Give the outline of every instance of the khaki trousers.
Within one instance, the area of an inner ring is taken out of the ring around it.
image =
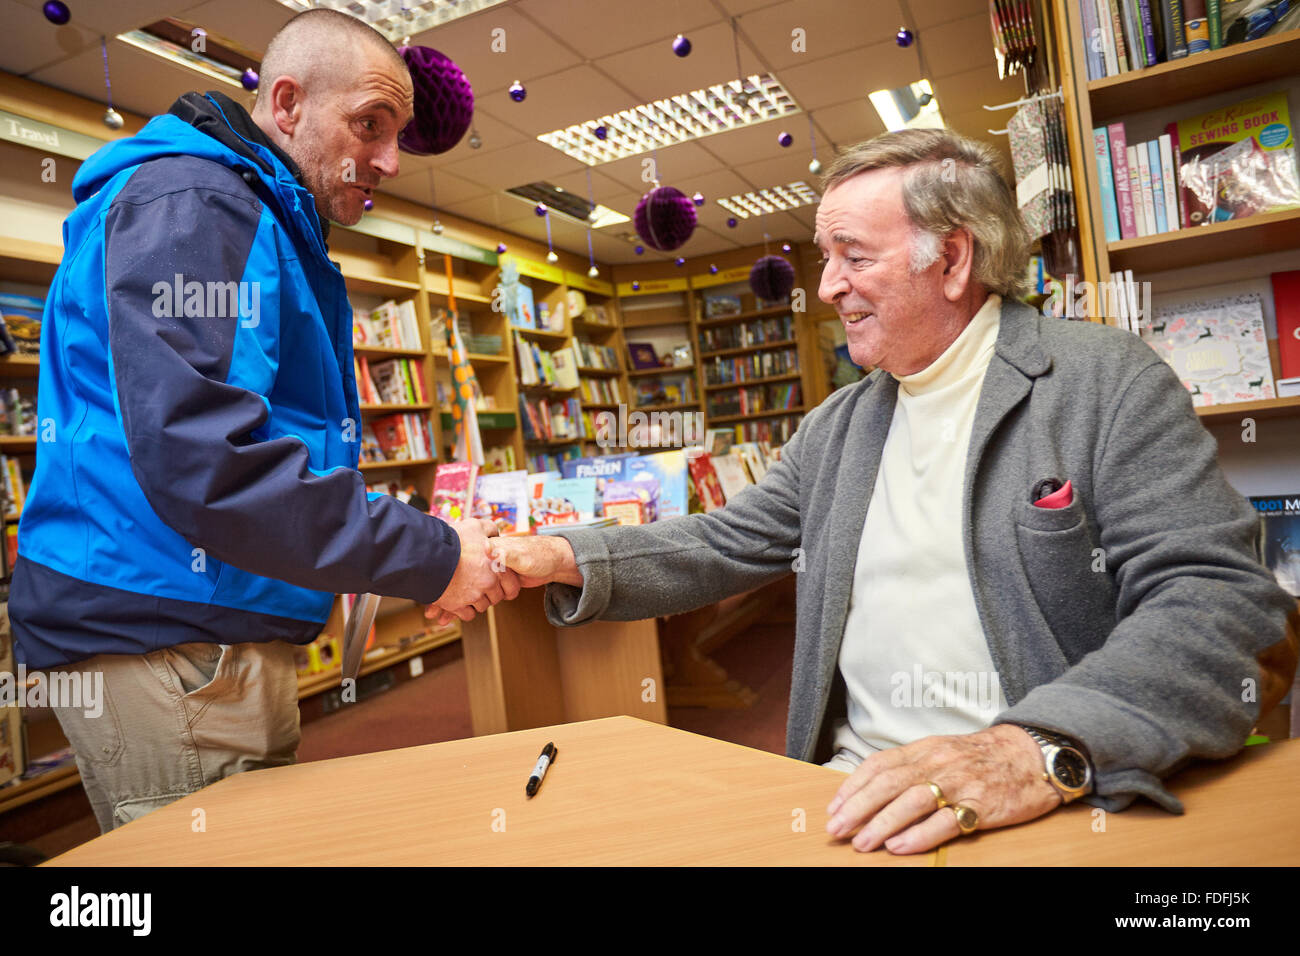
[[[75,752],[81,779],[103,833],[228,776],[246,770],[292,764],[300,741],[297,681],[292,645],[279,641],[228,645],[201,643],[178,645],[142,655],[101,655],[60,669],[83,672],[83,681],[97,670],[103,674],[103,713],[88,717],[81,708],[61,706],[52,708]]]

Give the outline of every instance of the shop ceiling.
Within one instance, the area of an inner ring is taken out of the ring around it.
[[[413,36],[411,42],[436,48],[460,64],[475,89],[475,124],[483,144],[477,151],[464,139],[449,152],[433,157],[401,156],[401,175],[382,190],[426,206],[431,201],[430,168],[439,210],[544,242],[545,223],[504,190],[539,178],[586,196],[588,167],[536,139],[538,135],[626,108],[736,78],[732,17],[738,28],[743,72],[775,74],[804,112],[659,150],[660,181],[707,197],[696,232],[679,253],[699,257],[772,239],[810,237],[815,207],[773,213],[728,227],[717,198],[798,181],[819,185],[807,170],[815,130],[817,155],[825,163],[840,148],[884,132],[867,93],[929,78],[949,128],[994,144],[1009,163],[1006,138],[986,131],[1004,126],[1009,113],[986,113],[980,105],[1006,102],[1024,94],[1021,78],[998,79],[985,0],[512,0]],[[41,0],[0,0],[0,69],[102,102],[105,90],[99,38],[107,35],[114,104],[146,116],[163,112],[180,93],[218,84],[111,38],[168,16],[191,21],[252,51],[260,51],[293,12],[274,0],[67,0],[73,20],[58,30],[41,16]],[[630,216],[643,191],[641,156],[590,168],[595,201]],[[636,261],[626,224],[592,232],[596,260],[612,263]],[[586,230],[574,222],[551,216],[555,245],[585,255]],[[688,58],[674,56],[671,42],[678,32],[688,36],[694,48]],[[893,34],[905,24],[917,37],[909,48],[898,47]],[[517,79],[528,88],[525,102],[515,103],[506,90]],[[493,52],[493,30],[505,29],[506,52]],[[776,141],[784,129],[795,139],[788,149]],[[795,30],[803,30],[803,50],[796,49]]]

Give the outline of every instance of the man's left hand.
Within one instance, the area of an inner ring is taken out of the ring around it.
[[[952,806],[967,806],[978,815],[977,831],[1006,826],[1037,818],[1062,804],[1061,794],[1046,780],[1043,752],[1025,730],[1010,724],[1001,724],[972,734],[928,737],[910,744],[874,753],[862,762],[842,785],[827,810],[832,815],[826,829],[834,836],[847,837],[861,827],[852,842],[856,850],[871,851],[882,845],[893,854],[925,852],[961,834]],[[937,800],[928,783],[939,786],[949,806],[936,810]]]

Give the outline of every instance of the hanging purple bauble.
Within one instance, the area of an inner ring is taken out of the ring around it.
[[[500,254],[504,254],[507,250],[507,245],[503,242],[499,242],[496,248],[496,252],[500,255]]]
[[[906,28],[900,28],[895,35],[895,40],[898,46],[904,48],[908,47],[912,44],[914,37],[913,33]]]
[[[55,25],[66,25],[70,20],[71,15],[68,6],[60,0],[48,0],[43,5],[42,11],[47,21]]]
[[[662,185],[650,191],[641,198],[633,215],[636,233],[650,246],[661,251],[670,251],[678,248],[689,239],[695,228],[697,219],[694,205],[690,199],[678,189]]]
[[[792,246],[788,243],[783,243],[781,248],[784,253],[788,254],[792,252]]]
[[[639,281],[633,281],[631,285],[633,291],[637,291],[640,289],[640,285]]]
[[[709,273],[716,275],[720,269],[714,263],[709,266]]]
[[[679,33],[675,38],[672,44],[673,52],[679,57],[687,57],[693,48],[689,39]]]
[[[257,72],[250,68],[244,70],[240,78],[241,84],[245,90],[252,92],[258,89],[260,78]]]
[[[456,145],[470,127],[473,115],[474,98],[472,87],[462,71],[453,61],[435,49],[422,46],[404,46],[398,51],[406,62],[414,88],[414,117],[399,134],[398,143],[403,151],[418,155],[432,155],[446,152]]]
[[[363,206],[364,210],[368,212],[373,209],[374,203],[373,199],[368,198],[364,201]]]
[[[777,302],[785,300],[789,295],[794,285],[795,271],[792,265],[783,257],[772,255],[766,255],[757,260],[751,270],[749,281],[750,287],[758,299],[769,302]]]
[[[645,250],[644,246],[638,244],[634,249],[635,254],[639,256],[644,254]]]
[[[594,134],[597,139],[603,141],[607,140],[608,132],[607,127],[600,125],[594,128]]]
[[[695,206],[701,207],[705,204],[706,200],[703,194],[697,191],[691,198]]]
[[[735,217],[730,217],[726,220],[726,224],[728,228],[736,228],[738,223]]]
[[[686,261],[685,258],[679,257],[675,260],[676,266],[680,267],[684,266]]]
[[[778,137],[778,144],[784,148],[789,148],[793,143],[793,136],[788,132],[782,131]]]
[[[538,203],[535,207],[534,211],[536,216],[541,217],[547,215],[548,207],[543,203]]]
[[[508,89],[509,94],[512,100],[517,103],[523,102],[526,98],[527,92],[522,83],[516,80]]]

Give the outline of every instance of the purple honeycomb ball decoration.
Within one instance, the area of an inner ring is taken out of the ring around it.
[[[789,148],[793,143],[793,136],[788,132],[782,131],[778,137],[778,144],[784,148]]]
[[[456,145],[470,127],[473,115],[474,98],[472,87],[462,71],[453,61],[435,49],[422,46],[406,46],[398,51],[407,64],[414,88],[414,116],[398,136],[399,148],[414,155],[430,155],[444,153]]]
[[[608,132],[607,127],[600,125],[594,129],[594,134],[597,139],[603,141],[607,140]]]
[[[60,0],[48,0],[43,5],[42,11],[47,21],[55,25],[64,26],[70,21],[71,15],[68,6]]]
[[[369,211],[373,209],[374,203],[373,199],[368,198],[363,202],[363,207],[365,211]]]
[[[547,216],[548,208],[544,203],[538,203],[535,207],[534,211],[536,216],[541,217]]]
[[[641,197],[634,214],[635,231],[650,246],[661,251],[671,251],[683,245],[693,233],[697,220],[694,204],[684,193],[674,187],[660,186]]]
[[[639,256],[644,254],[645,250],[644,246],[638,244],[634,249],[635,254]]]
[[[730,217],[726,220],[726,224],[728,228],[736,228],[738,223],[735,217]]]
[[[673,52],[679,57],[686,57],[691,53],[692,47],[690,40],[679,33],[675,38],[672,44]]]
[[[795,271],[792,265],[785,259],[779,256],[767,255],[757,260],[751,270],[749,280],[750,288],[760,300],[768,302],[777,302],[785,300],[789,295],[794,285]]]
[[[504,254],[507,250],[507,245],[503,242],[499,242],[496,248],[496,252],[500,255],[500,254]]]
[[[526,89],[521,82],[516,80],[508,89],[509,94],[512,100],[517,103],[523,102],[527,95]]]
[[[913,33],[906,28],[900,28],[895,35],[895,41],[899,47],[906,48],[912,44],[914,37]]]
[[[241,84],[246,91],[252,92],[257,90],[260,82],[260,75],[250,68],[244,70],[240,78]]]
[[[692,201],[696,207],[701,207],[705,204],[706,200],[703,194],[697,191],[692,197]]]

